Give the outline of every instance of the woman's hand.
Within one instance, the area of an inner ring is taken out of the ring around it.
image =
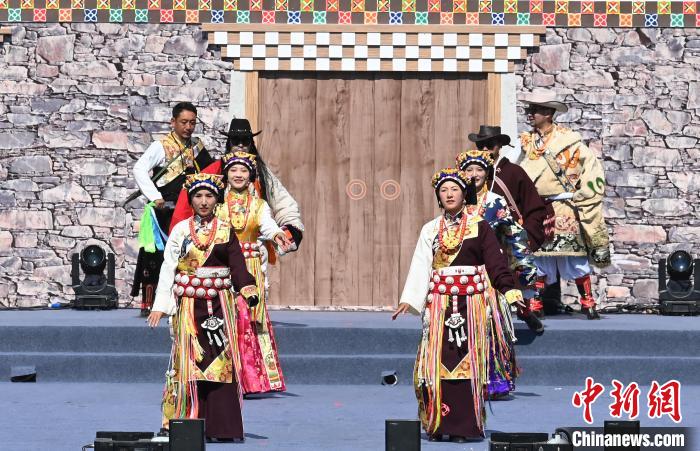
[[[516,305],[523,308],[527,308],[521,291],[517,289],[512,289],[504,293],[505,298],[509,305],[515,304]]]
[[[293,243],[291,239],[284,233],[279,233],[281,234],[276,235],[274,239],[275,243],[280,247],[282,251],[286,253],[292,249]]]
[[[410,308],[410,305],[406,303],[400,303],[395,311],[392,316],[392,321],[396,319],[400,314],[404,314],[408,312]]]
[[[152,311],[148,317],[146,321],[151,328],[154,328],[158,326],[159,322],[163,316],[165,312],[156,311]]]

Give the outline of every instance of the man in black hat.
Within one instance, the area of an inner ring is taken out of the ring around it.
[[[501,133],[501,126],[481,125],[478,133],[472,133],[467,137],[476,144],[479,150],[489,151],[494,161],[492,179],[490,183],[489,190],[505,199],[513,217],[527,232],[529,248],[531,252],[536,251],[545,240],[544,225],[547,214],[546,207],[538,193],[535,185],[524,170],[517,165],[510,162],[507,157],[500,154],[501,148],[510,144],[510,136]],[[527,323],[528,327],[536,333],[542,333],[544,329],[537,317],[540,316],[535,309],[531,310],[532,299],[527,299],[527,308],[518,308],[518,317]],[[529,290],[524,290],[526,297],[533,298]]]
[[[226,153],[241,151],[250,153],[256,156],[256,161],[258,173],[255,183],[250,185],[257,195],[269,204],[273,217],[278,224],[294,242],[293,248],[295,251],[303,238],[304,226],[301,220],[301,214],[298,204],[276,176],[272,173],[264,162],[256,146],[253,138],[262,132],[253,133],[249,120],[242,118],[235,118],[231,121],[228,132],[220,132],[227,136]]]
[[[200,140],[193,135],[197,120],[197,109],[191,102],[181,102],[174,106],[170,123],[172,131],[162,139],[153,142],[136,162],[132,173],[141,193],[149,202],[153,202],[158,225],[166,235],[169,230],[175,204],[185,181],[186,175],[199,171],[214,161]],[[137,296],[142,287],[142,314],[148,314],[152,303],[163,257],[163,251],[147,252],[140,248],[130,296]]]
[[[507,157],[500,154],[502,147],[510,145],[511,140],[509,136],[501,133],[501,127],[495,126],[481,125],[478,133],[472,133],[467,136],[476,145],[479,150],[489,150],[495,162],[493,179],[489,190],[505,198],[514,217],[527,232],[531,251],[535,252],[545,240],[543,224],[547,215],[545,203],[541,198],[534,183],[523,169],[519,166],[510,162]]]

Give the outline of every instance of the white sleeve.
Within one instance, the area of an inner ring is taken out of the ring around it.
[[[261,239],[265,240],[272,241],[276,235],[284,232],[278,225],[272,217],[271,210],[267,202],[263,202],[260,214],[260,229]]]
[[[301,214],[298,204],[274,174],[268,170],[269,189],[268,196],[269,204],[275,221],[282,226],[289,225],[294,227],[303,232],[304,228],[301,218]]]
[[[414,314],[421,314],[429,289],[430,277],[433,259],[432,242],[434,238],[435,221],[432,221],[425,225],[421,231],[414,253],[401,297],[399,302],[409,304]]]
[[[159,276],[154,303],[151,311],[158,311],[166,313],[168,315],[174,315],[176,311],[176,305],[175,296],[173,292],[173,287],[176,269],[179,261],[180,251],[183,241],[185,235],[182,231],[184,227],[180,227],[184,222],[180,222],[173,230],[166,244],[164,252],[164,259]]]
[[[160,141],[156,141],[151,144],[141,156],[134,165],[133,174],[136,182],[139,188],[149,201],[154,201],[163,197],[151,179],[150,172],[154,167],[163,165],[166,161],[164,148]]]

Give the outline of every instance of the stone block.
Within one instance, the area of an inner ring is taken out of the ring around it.
[[[207,52],[207,41],[200,31],[191,36],[173,36],[166,41],[163,47],[163,53],[181,56],[201,56]]]
[[[697,173],[681,172],[668,172],[667,176],[673,185],[677,187],[679,190],[685,193],[691,193],[700,191],[700,177]]]
[[[53,229],[53,218],[51,212],[44,210],[22,210],[12,209],[14,210],[4,211],[0,218],[0,228],[12,230],[30,230]]]
[[[41,192],[39,195],[40,199],[44,202],[51,203],[61,203],[84,202],[92,202],[92,198],[86,190],[79,185],[73,182],[70,182]]]
[[[88,225],[106,227],[124,227],[124,210],[121,208],[77,208],[78,221],[82,225]]]
[[[31,114],[26,114],[22,113],[20,114],[10,113],[6,115],[8,119],[15,127],[29,127],[40,124],[44,123],[47,121],[45,117],[40,116]]]
[[[58,36],[54,36],[40,37],[37,42],[36,50],[37,60],[40,62],[46,62],[50,64],[63,63],[73,61],[74,55],[74,49],[75,35],[62,35]]]
[[[13,235],[8,231],[4,230],[0,230],[0,254],[5,254],[9,253],[12,249],[13,245]]]
[[[569,69],[569,56],[571,52],[571,44],[564,44],[560,45],[546,45],[540,46],[538,52],[532,55],[532,62],[547,73],[557,72]]]
[[[81,77],[113,79],[117,78],[118,72],[114,64],[103,61],[92,61],[88,62],[79,62],[67,63],[62,66],[61,72],[73,78]]]
[[[127,150],[128,137],[126,132],[118,131],[97,131],[93,133],[92,138],[93,142],[97,148],[106,149],[112,149]]]
[[[37,233],[16,233],[14,237],[14,248],[35,248],[39,245]]]
[[[630,290],[628,287],[614,286],[608,286],[606,289],[606,296],[609,298],[625,298],[630,296]]]
[[[663,227],[659,226],[638,225],[626,224],[622,224],[620,225],[615,225],[613,229],[613,238],[615,242],[648,243],[657,243],[666,241],[666,232]]]
[[[680,152],[676,149],[669,149],[661,147],[646,147],[642,148],[635,148],[633,151],[633,164],[638,167],[659,166],[669,168],[679,167],[682,163]]]
[[[9,190],[18,191],[38,191],[39,189],[38,185],[33,181],[29,179],[13,179],[0,182],[0,188]]]
[[[44,95],[47,89],[46,85],[42,84],[9,80],[0,81],[0,94],[16,95],[23,96],[40,96]]]
[[[10,163],[9,172],[15,174],[26,175],[33,174],[48,174],[52,173],[52,161],[50,157],[42,155],[37,156],[31,156],[17,157]]]
[[[22,262],[21,258],[14,256],[8,257],[0,257],[0,273],[5,272],[12,274],[16,274],[22,267]]]
[[[648,299],[658,299],[658,280],[652,279],[639,279],[635,281],[632,291],[635,298]]]
[[[179,102],[188,101],[196,103],[208,100],[207,89],[203,87],[193,87],[189,85],[177,87],[159,87],[159,92],[158,96],[161,101],[166,102]]]
[[[642,188],[655,186],[657,180],[657,176],[645,172],[641,170],[633,169],[621,171],[606,174],[607,183],[613,186]]]
[[[70,225],[60,230],[61,235],[68,237],[75,238],[92,238],[94,235],[92,230],[89,226],[84,226]]]
[[[669,234],[669,241],[673,242],[688,243],[694,243],[696,248],[700,243],[700,227],[682,226],[678,226],[676,227],[672,227]],[[696,255],[695,258],[700,258],[700,256]]]
[[[597,70],[593,70],[589,71],[568,71],[560,73],[557,77],[558,81],[568,88],[578,88],[582,87],[597,88],[610,88],[614,87],[614,81],[610,73]]]
[[[5,66],[0,73],[0,80],[10,80],[21,81],[26,80],[28,75],[28,71],[26,67],[20,66]]]
[[[52,78],[58,76],[59,70],[57,66],[55,66],[44,64],[38,64],[36,67],[36,76],[44,78]]]
[[[687,202],[681,199],[648,199],[642,202],[642,209],[646,212],[654,216],[669,217],[682,217],[690,214],[691,210]]]
[[[111,162],[103,158],[81,158],[70,161],[68,165],[72,172],[82,175],[93,176],[110,175],[116,172],[117,166]]]
[[[39,127],[39,136],[45,143],[48,148],[64,148],[83,149],[89,142],[89,134],[84,132],[69,132],[64,130],[53,128],[50,126]]]

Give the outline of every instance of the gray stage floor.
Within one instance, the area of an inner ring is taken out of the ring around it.
[[[244,417],[246,440],[244,444],[207,444],[207,450],[240,449],[328,451],[333,450],[384,450],[384,419],[407,419],[416,418],[416,403],[411,386],[329,386],[299,385],[289,387],[288,393],[267,398],[244,401]],[[96,430],[158,430],[161,384],[140,384],[0,383],[0,410],[3,414],[0,424],[0,449],[11,451],[75,451],[90,442]],[[487,431],[552,432],[559,426],[584,426],[581,411],[571,405],[571,395],[583,387],[553,387],[530,386],[519,388],[513,400],[493,402],[487,421]],[[700,386],[683,386],[681,408],[684,426],[698,425],[700,419]],[[423,450],[487,450],[488,441],[466,444],[432,443],[422,439]],[[595,426],[600,426],[607,417],[609,400],[604,394],[593,406]],[[642,426],[673,426],[668,418],[650,420],[645,416],[644,399],[640,399]]]
[[[106,311],[79,311],[68,309],[55,310],[15,311],[0,311],[0,326],[40,326],[61,325],[117,327],[145,325],[145,319],[140,317],[138,309],[122,309]],[[602,321],[589,321],[579,314],[563,314],[547,318],[544,322],[546,327],[555,330],[580,330],[595,329],[618,330],[677,330],[700,331],[700,317],[686,317],[634,314],[605,314]],[[419,317],[408,314],[403,315],[395,321],[391,321],[391,312],[324,312],[286,311],[271,311],[270,315],[273,321],[283,326],[378,328],[419,328]],[[523,322],[515,321],[523,326]]]

